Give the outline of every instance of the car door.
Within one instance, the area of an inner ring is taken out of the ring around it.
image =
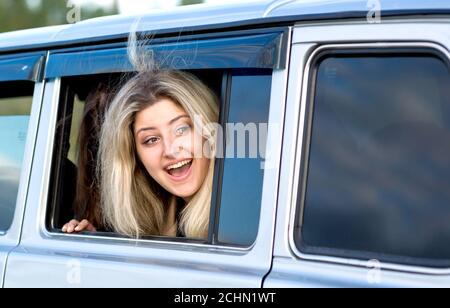
[[[377,24],[362,21],[352,23],[338,22],[325,25],[298,25],[294,31],[284,139],[290,141],[284,143],[274,251],[274,263],[271,271],[264,283],[264,287],[367,287],[373,286],[392,287],[440,287],[450,285],[448,243],[450,232],[448,221],[450,211],[448,195],[449,138],[450,31],[448,19],[434,20],[384,20]]]
[[[122,74],[133,70],[127,59],[126,44],[92,46],[88,49],[56,50],[50,53],[45,77],[47,81],[42,116],[30,184],[30,190],[24,224],[24,235],[20,244],[9,256],[4,287],[30,286],[61,287],[121,286],[130,287],[261,287],[263,278],[268,272],[272,262],[272,246],[279,171],[278,164],[281,152],[281,133],[280,124],[284,115],[284,98],[287,79],[286,60],[288,51],[289,29],[281,28],[204,35],[185,39],[178,37],[154,41],[148,47],[158,59],[164,59],[163,64],[172,68],[188,70],[208,84],[221,98],[221,125],[228,128],[227,123],[236,124],[229,126],[229,131],[243,137],[252,131],[261,133],[260,151],[253,157],[218,157],[216,163],[209,238],[205,241],[151,237],[147,239],[134,240],[110,233],[69,235],[61,233],[61,225],[69,219],[62,214],[62,207],[71,202],[60,195],[65,185],[73,180],[67,167],[71,158],[71,141],[76,140],[73,122],[65,121],[76,117],[77,105],[83,104],[83,90],[96,82],[122,78]],[[229,147],[225,141],[222,146]]]
[[[3,285],[3,280],[7,257],[10,251],[18,245],[20,238],[32,159],[43,88],[43,84],[40,80],[42,65],[44,58],[43,54],[13,55],[0,57],[0,193],[0,285]]]

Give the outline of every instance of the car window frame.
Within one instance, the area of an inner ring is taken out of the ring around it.
[[[321,58],[323,54],[330,51],[337,52],[343,51],[345,55],[350,54],[353,50],[357,53],[371,51],[375,54],[386,52],[386,50],[396,51],[400,50],[415,53],[421,53],[425,52],[439,58],[444,63],[450,68],[450,52],[439,44],[430,42],[389,42],[371,43],[326,44],[315,47],[308,56],[305,67],[302,74],[304,81],[302,85],[302,95],[300,99],[300,105],[305,107],[301,109],[300,120],[303,120],[304,125],[299,127],[299,138],[295,141],[297,150],[295,156],[294,181],[293,192],[290,206],[291,208],[289,220],[288,237],[289,246],[295,257],[301,260],[314,261],[344,265],[349,265],[366,268],[371,260],[363,259],[355,257],[348,258],[332,256],[323,254],[311,254],[302,252],[296,243],[296,237],[295,232],[300,233],[301,227],[299,220],[303,220],[306,185],[306,169],[309,162],[312,114],[312,110],[314,103],[314,95],[316,87],[316,81],[315,76],[317,60]],[[415,265],[408,265],[397,262],[378,262],[382,268],[397,271],[424,274],[446,274],[450,273],[450,268],[439,268]]]
[[[0,72],[2,67],[6,67],[6,73],[0,73],[0,82],[11,83],[29,82],[33,83],[33,89],[31,106],[25,143],[18,190],[13,218],[11,225],[9,229],[0,233],[0,245],[15,246],[19,244],[20,237],[28,192],[32,166],[34,149],[36,144],[38,125],[40,116],[40,112],[45,84],[42,77],[46,54],[43,52],[35,52],[33,53],[20,53],[0,56]]]
[[[43,232],[47,237],[68,238],[76,238],[80,239],[87,238],[101,240],[101,242],[110,241],[126,242],[135,241],[141,243],[146,243],[176,245],[181,246],[186,245],[194,247],[200,247],[209,249],[213,248],[229,250],[233,250],[241,253],[245,253],[251,250],[257,241],[258,233],[252,245],[247,246],[219,243],[215,240],[218,233],[211,230],[218,230],[218,224],[217,216],[220,220],[220,214],[216,207],[216,203],[211,203],[211,218],[214,217],[214,220],[210,220],[210,230],[206,241],[201,240],[152,236],[141,239],[131,239],[113,233],[91,232],[84,232],[80,234],[66,234],[53,229],[48,229],[48,212],[54,210],[48,206],[51,198],[47,198],[46,213],[43,225]],[[273,28],[250,30],[235,31],[225,35],[226,36],[245,35],[265,33],[272,31],[278,32],[280,43],[276,57],[277,60],[273,62],[272,75],[272,83],[274,82],[273,77],[275,71],[284,71],[287,66],[287,61],[286,56],[288,53],[287,49],[290,33],[290,29],[285,27],[280,28]],[[56,77],[52,73],[48,80],[55,81],[60,88],[57,95],[61,97],[64,95],[62,85],[64,77],[70,77],[71,75]],[[217,187],[219,181],[223,178],[223,170],[219,167],[215,172],[213,188]],[[86,48],[90,50],[103,50],[105,46],[99,45]],[[245,67],[243,69],[269,69],[266,67],[255,66]],[[228,103],[225,96],[220,98],[222,105],[230,104]],[[114,68],[112,72],[101,71],[102,74],[115,73],[119,73]],[[212,199],[217,201],[218,195],[213,192]],[[50,62],[52,55],[61,51],[54,51],[49,54]],[[206,38],[214,37],[218,34],[207,34]],[[224,71],[237,68],[225,66]],[[74,51],[74,49],[67,49],[63,51],[69,53]],[[189,36],[188,39],[197,39],[197,36]],[[273,102],[272,91],[270,94],[270,102]],[[258,227],[260,223],[261,217],[258,217]],[[128,68],[124,68],[124,73],[128,72]],[[49,184],[47,191],[49,192],[51,188]],[[212,227],[213,222],[217,227]],[[93,72],[89,72],[85,75],[89,75]],[[270,117],[271,107],[268,116]],[[215,173],[219,172],[220,176]]]

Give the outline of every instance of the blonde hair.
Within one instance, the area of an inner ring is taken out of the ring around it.
[[[166,209],[170,202],[174,202],[174,197],[152,179],[140,161],[137,155],[133,130],[136,113],[164,98],[170,99],[181,106],[188,113],[192,120],[199,118],[202,123],[197,123],[203,131],[200,131],[215,153],[215,147],[214,133],[208,124],[218,122],[218,100],[211,90],[192,74],[180,71],[170,70],[146,70],[138,73],[125,84],[114,99],[106,114],[100,137],[98,169],[101,185],[101,205],[104,216],[105,224],[121,234],[139,237],[143,235],[162,235],[167,214]],[[184,233],[187,237],[198,238],[206,238],[208,233],[213,176],[214,172],[214,158],[210,159],[209,170],[203,184],[199,190],[181,212],[178,224],[178,230]]]

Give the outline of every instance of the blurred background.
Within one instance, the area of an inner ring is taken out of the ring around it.
[[[81,20],[85,20],[95,17],[119,14],[140,14],[146,11],[158,9],[169,9],[176,6],[197,4],[204,3],[225,3],[240,2],[240,0],[0,0],[0,32],[6,32],[16,30],[32,28],[55,25],[68,24],[67,14],[75,7],[79,9],[79,16]]]

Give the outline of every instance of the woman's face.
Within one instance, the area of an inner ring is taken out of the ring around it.
[[[199,132],[195,132],[191,119],[184,109],[169,99],[164,98],[145,109],[137,113],[134,128],[136,146],[139,158],[152,178],[173,195],[183,198],[188,202],[192,197],[202,186],[208,172],[210,160],[202,154],[204,139]]]

